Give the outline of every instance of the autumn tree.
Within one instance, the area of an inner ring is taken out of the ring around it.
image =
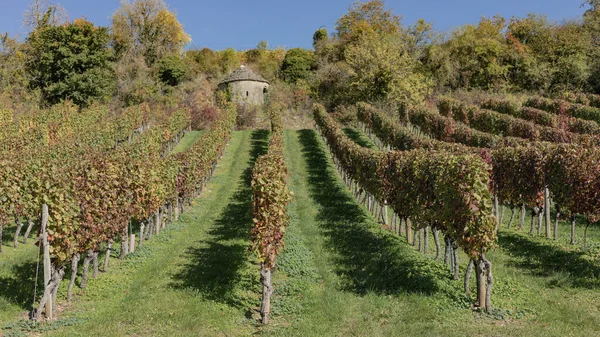
[[[13,95],[22,96],[25,92],[28,85],[28,77],[24,67],[25,63],[25,54],[23,53],[24,45],[14,38],[11,38],[8,34],[0,35],[0,92],[9,92]]]
[[[219,61],[220,69],[222,74],[228,74],[235,69],[240,66],[242,60],[240,56],[235,49],[231,48],[227,48],[218,52]]]
[[[383,36],[364,34],[356,43],[348,46],[345,52],[346,61],[351,68],[353,77],[351,89],[356,90],[360,99],[368,101],[385,100],[416,103],[423,101],[429,90],[430,83],[426,77],[417,70],[418,61],[410,56],[406,46],[395,35]]]
[[[257,44],[256,48],[250,49],[244,52],[240,56],[244,63],[257,72],[266,79],[270,81],[275,81],[278,77],[280,68],[286,53],[284,49],[282,48],[269,49],[268,41],[263,40]]]
[[[42,27],[55,26],[64,24],[68,22],[68,16],[66,10],[59,4],[53,4],[46,0],[33,0],[23,16],[23,26],[29,30],[30,32]]]
[[[430,91],[432,83],[422,70],[422,65],[419,59],[424,45],[429,38],[430,25],[421,20],[415,28],[402,26],[401,17],[385,7],[384,0],[372,0],[365,2],[355,2],[343,16],[336,22],[336,30],[331,40],[326,39],[325,31],[317,31],[313,37],[316,53],[318,71],[316,76],[317,88],[313,91],[330,106],[342,103],[351,103],[357,100],[388,100],[394,102],[408,101],[414,103],[421,102]]]
[[[185,45],[191,41],[190,36],[186,34],[174,13],[169,10],[163,0],[122,0],[120,8],[113,14],[111,27],[112,43],[116,58],[117,91],[119,99],[124,101],[126,105],[133,105],[150,99],[161,92],[160,84],[156,81],[158,69],[155,65],[157,61],[171,55],[181,56]]]
[[[112,17],[112,29],[114,47],[118,58],[142,55],[149,67],[158,60],[168,55],[181,53],[185,45],[191,41],[190,36],[186,33],[173,12],[169,11],[163,0],[135,0],[131,2],[127,0],[123,0],[120,7]]]
[[[446,84],[452,87],[473,87],[485,89],[500,88],[506,85],[509,67],[503,61],[507,53],[503,30],[505,26],[505,20],[501,17],[497,16],[492,18],[482,18],[478,25],[466,25],[453,32],[451,39],[429,52],[429,66],[448,73],[437,78],[448,80]],[[445,59],[436,59],[437,55],[443,55]]]
[[[196,72],[205,74],[209,78],[218,78],[220,74],[219,56],[217,52],[212,50],[208,48],[204,48],[199,50],[195,49],[187,51],[185,54],[185,59],[191,66]]]
[[[348,13],[341,17],[336,24],[336,35],[342,40],[352,42],[358,41],[363,34],[369,34],[374,33],[378,35],[393,35],[399,33],[402,29],[401,20],[400,16],[394,14],[392,10],[386,9],[385,4],[383,0],[373,0],[365,2],[357,1],[349,8]]]

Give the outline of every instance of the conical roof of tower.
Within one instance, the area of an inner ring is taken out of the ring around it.
[[[241,66],[228,75],[225,79],[220,82],[221,84],[226,83],[238,81],[255,81],[259,82],[270,83],[268,81],[259,75],[251,71],[247,66],[241,65]]]

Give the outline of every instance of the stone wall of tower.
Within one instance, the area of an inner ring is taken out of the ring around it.
[[[264,104],[265,100],[266,91],[268,90],[269,84],[267,83],[255,81],[233,81],[235,82],[224,83],[219,86],[219,90],[228,90],[231,96],[232,101],[238,103],[243,103],[255,105],[260,105]]]

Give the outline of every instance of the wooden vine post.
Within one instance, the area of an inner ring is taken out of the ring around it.
[[[48,211],[48,206],[45,204],[43,204],[42,209],[41,234],[41,242],[43,246],[43,264],[44,286],[44,297],[50,293],[51,268],[50,251],[50,247],[48,239],[47,225],[49,216]],[[49,320],[53,318],[53,313],[52,309],[53,305],[52,301],[52,297],[50,296],[47,301],[45,306],[45,310],[46,316]]]
[[[261,309],[260,309],[262,321],[263,324],[268,324],[270,316],[271,308],[271,296],[274,290],[272,284],[272,273],[271,269],[266,267],[264,263],[261,263],[260,279],[263,287],[262,294]]]

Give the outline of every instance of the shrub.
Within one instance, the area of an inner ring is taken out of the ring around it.
[[[185,62],[179,57],[175,55],[165,57],[158,62],[158,75],[161,81],[166,84],[171,86],[175,86],[179,84],[184,78],[186,74],[187,70],[187,66]]]

